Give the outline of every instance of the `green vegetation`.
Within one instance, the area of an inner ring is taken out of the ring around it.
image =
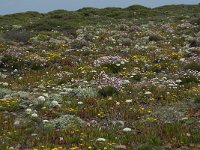
[[[116,88],[111,86],[107,86],[105,87],[104,87],[98,91],[98,93],[99,95],[104,97],[111,96],[118,94],[118,92]]]
[[[112,7],[100,9],[87,7],[76,11],[57,10],[46,13],[28,12],[0,16],[0,149],[8,149],[59,150],[63,149],[76,150],[114,150],[121,149],[134,150],[191,149],[200,149],[200,128],[199,123],[200,111],[199,107],[200,99],[200,15],[200,5],[173,5],[154,8],[147,8],[143,6],[135,5],[125,8],[116,8]]]

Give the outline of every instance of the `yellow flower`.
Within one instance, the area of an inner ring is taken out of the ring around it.
[[[141,107],[140,110],[143,111],[144,111],[145,108]]]
[[[84,67],[79,67],[78,70],[84,70]]]
[[[92,149],[92,146],[88,146],[88,149]]]
[[[149,113],[151,113],[151,110],[146,111]]]
[[[79,147],[72,147],[68,150],[75,150]]]

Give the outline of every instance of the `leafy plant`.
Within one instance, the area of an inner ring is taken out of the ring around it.
[[[68,96],[73,97],[85,98],[88,97],[96,97],[97,96],[97,92],[96,89],[89,87],[85,88],[74,88],[71,92],[70,91]]]
[[[44,68],[45,67],[40,64],[42,63],[36,62],[31,62],[30,64],[30,68],[33,70],[40,70]]]
[[[15,69],[19,69],[24,68],[25,64],[25,62],[19,58],[14,56],[8,55],[4,55],[2,59],[1,60],[0,67],[4,68]]]
[[[196,103],[200,103],[200,96],[197,96],[194,101]]]
[[[18,42],[28,43],[28,42],[30,38],[30,33],[24,30],[20,31],[16,30],[13,30],[6,32],[3,37],[7,40]]]
[[[182,84],[195,83],[199,83],[199,79],[198,81],[197,77],[193,76],[187,76],[189,77],[184,77],[180,78],[182,82],[180,83]]]
[[[122,69],[122,65],[118,66],[116,64],[112,64],[106,63],[108,64],[103,64],[102,67],[106,67],[111,73],[117,73],[121,71]]]
[[[200,64],[196,62],[194,62],[187,64],[185,67],[185,69],[189,69],[193,70],[200,71]]]
[[[73,115],[62,115],[61,117],[57,118],[54,119],[49,121],[49,122],[43,125],[47,128],[61,129],[64,129],[73,127],[84,124],[85,122],[81,119],[80,118]]]
[[[109,96],[118,95],[119,92],[118,91],[115,87],[111,86],[108,86],[104,87],[98,91],[98,94],[101,96],[105,97]]]
[[[0,98],[2,98],[6,95],[12,92],[10,89],[2,88],[0,86]]]

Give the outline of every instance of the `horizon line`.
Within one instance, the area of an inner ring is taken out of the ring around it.
[[[132,5],[125,7],[114,7],[116,6],[112,7],[108,6],[109,7],[93,7],[87,6],[89,7],[84,7],[77,9],[72,10],[66,9],[61,9],[63,8],[59,9],[55,9],[48,11],[43,11],[45,12],[39,11],[29,10],[17,12],[4,14],[0,14],[0,16],[12,15],[17,14],[25,13],[30,12],[34,12],[44,14],[48,14],[46,13],[52,12],[58,10],[63,10],[71,12],[75,12],[82,9],[87,8],[100,9],[98,10],[109,8],[117,8],[126,9],[132,6],[140,6],[151,9],[155,9],[160,7],[171,6],[175,6],[184,5],[188,6],[188,5],[190,6],[195,5],[193,6],[198,5],[200,5],[200,3],[192,4],[186,4],[182,3],[184,4],[172,4],[164,5],[153,7],[148,7],[143,5],[137,4]]]

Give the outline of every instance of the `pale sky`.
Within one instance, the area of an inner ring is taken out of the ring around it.
[[[47,12],[58,9],[75,10],[85,7],[94,7],[98,8],[111,7],[124,7],[122,8],[132,5],[137,4],[149,7],[155,7],[164,5],[175,4],[196,4],[200,3],[200,0],[0,0],[0,15],[8,14],[12,13],[30,11]]]

